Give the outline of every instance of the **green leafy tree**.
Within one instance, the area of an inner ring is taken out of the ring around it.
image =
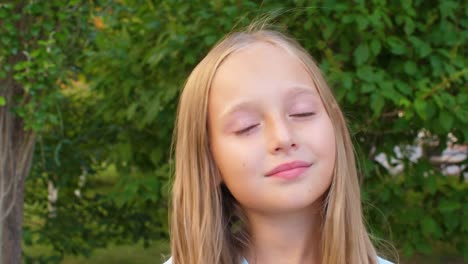
[[[83,44],[80,33],[82,23],[86,13],[81,13],[84,1],[74,1],[67,3],[60,1],[9,1],[0,3],[0,154],[0,263],[21,263],[21,251],[24,191],[24,183],[31,167],[32,159],[37,138],[50,126],[60,125],[60,113],[58,105],[63,98],[60,89],[72,72],[69,62],[71,58],[77,54],[72,51]]]
[[[39,216],[43,224],[38,227],[28,226],[25,240],[32,244],[49,244],[58,252],[57,261],[64,254],[90,254],[93,248],[104,246],[109,242],[125,243],[142,240],[148,243],[156,239],[167,239],[167,197],[171,164],[169,157],[173,123],[178,95],[188,74],[214,43],[230,30],[248,25],[252,19],[266,13],[275,14],[272,22],[292,35],[314,56],[325,73],[350,123],[361,165],[366,213],[372,232],[391,241],[405,254],[422,253],[429,254],[436,243],[449,243],[461,255],[467,246],[467,184],[463,177],[455,178],[442,175],[440,165],[430,161],[430,157],[443,151],[450,135],[457,139],[457,144],[466,144],[468,136],[467,124],[468,103],[466,47],[468,32],[466,7],[457,1],[403,1],[390,3],[384,0],[360,1],[299,1],[164,1],[127,1],[108,2],[82,16],[94,27],[92,34],[83,35],[82,41],[90,44],[77,53],[87,56],[78,69],[83,89],[76,89],[77,84],[67,86],[74,92],[61,93],[60,122],[52,123],[40,137],[41,147],[37,148],[30,188],[31,198],[26,205],[44,196],[49,179],[60,188],[55,217],[50,217],[45,201],[30,210],[31,215]],[[404,171],[393,176],[374,159],[380,152],[405,164]],[[115,183],[108,191],[98,191],[92,177],[108,173],[115,176]],[[408,145],[421,145],[424,151],[420,160],[411,161],[405,150],[401,156],[395,154],[395,145],[404,151]],[[81,189],[82,195],[79,199],[74,192],[82,175],[87,175],[88,181]],[[422,132],[427,136],[421,139],[417,136]],[[35,192],[37,184],[43,192]]]
[[[312,53],[326,74],[349,120],[358,149],[364,175],[364,195],[367,201],[379,201],[373,206],[366,207],[372,230],[381,237],[391,238],[387,225],[392,227],[395,245],[409,256],[414,252],[430,253],[435,241],[452,241],[459,253],[467,246],[463,239],[468,229],[462,215],[466,215],[466,182],[441,175],[439,164],[430,163],[430,155],[441,154],[451,133],[461,145],[468,139],[467,121],[466,56],[467,21],[466,8],[457,1],[434,1],[430,4],[420,1],[389,4],[384,0],[347,2],[315,1],[312,7],[308,1],[282,1],[259,4],[254,1],[167,2],[141,4],[130,1],[114,9],[112,14],[102,14],[107,28],[96,35],[96,50],[91,54],[87,74],[94,90],[106,95],[106,104],[101,104],[108,111],[102,116],[125,128],[114,147],[121,162],[151,172],[147,175],[164,175],[174,114],[174,108],[178,92],[189,72],[215,42],[227,32],[245,25],[260,14],[273,12],[280,14],[274,22],[288,31]],[[373,160],[380,153],[386,153],[389,158],[397,158],[406,164],[405,171],[395,177]],[[410,162],[409,155],[395,156],[394,147],[420,144],[425,152],[417,162]],[[420,142],[418,135],[422,131],[433,138]],[[164,199],[160,188],[153,192],[156,200]],[[157,177],[158,186],[165,185],[166,177]],[[410,219],[401,217],[409,212],[420,217]],[[156,221],[156,225],[165,226],[166,217]],[[385,210],[384,215],[372,207]],[[411,226],[413,231],[407,232],[406,226]],[[458,220],[447,220],[450,216]],[[417,200],[409,193],[415,193]]]

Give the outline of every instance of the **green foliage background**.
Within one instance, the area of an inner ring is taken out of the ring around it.
[[[27,50],[33,59],[1,64],[0,77],[11,71],[32,99],[29,104],[18,105],[17,113],[27,119],[28,128],[35,129],[39,136],[32,172],[27,182],[24,233],[25,245],[48,245],[53,250],[39,257],[25,256],[26,261],[58,262],[65,254],[88,255],[96,248],[114,244],[167,240],[167,197],[169,186],[169,152],[178,95],[189,73],[215,42],[234,29],[240,29],[259,16],[270,13],[274,24],[294,37],[313,55],[324,72],[349,121],[360,163],[366,219],[373,234],[390,242],[405,256],[421,253],[429,255],[442,244],[468,259],[468,185],[465,179],[441,175],[441,166],[429,162],[429,156],[444,151],[449,133],[458,139],[457,144],[466,144],[468,137],[467,121],[468,109],[467,69],[468,7],[460,1],[388,1],[384,0],[320,1],[147,1],[29,1],[25,12],[39,20],[26,31],[34,37],[22,42],[11,42],[15,37],[14,19],[21,19],[21,14],[8,16],[9,5],[0,5],[0,18],[12,20],[12,26],[3,25],[0,30],[1,58],[5,63],[12,53]],[[403,172],[393,176],[373,159],[381,152],[406,164]],[[51,217],[47,209],[47,185],[50,180],[59,188],[56,217]],[[423,157],[416,162],[409,161],[410,152],[397,157],[394,146],[422,145]],[[422,142],[415,141],[422,130],[427,135]],[[86,181],[80,183],[80,175],[86,175]],[[81,199],[74,194],[79,188]]]

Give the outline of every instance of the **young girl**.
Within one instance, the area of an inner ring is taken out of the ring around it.
[[[171,222],[171,240],[172,258],[165,263],[178,264],[276,264],[317,263],[328,264],[364,264],[391,263],[378,257],[363,223],[359,188],[353,148],[343,115],[317,65],[306,51],[293,40],[278,32],[261,28],[251,28],[245,31],[231,34],[216,45],[191,73],[181,95],[175,131],[175,177],[172,195]]]

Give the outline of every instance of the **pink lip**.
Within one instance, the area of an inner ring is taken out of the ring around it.
[[[278,166],[266,173],[266,177],[271,177],[270,176],[283,178],[290,179],[294,178],[302,174],[307,168],[311,166],[311,163],[302,161],[292,161],[294,162],[285,163]]]

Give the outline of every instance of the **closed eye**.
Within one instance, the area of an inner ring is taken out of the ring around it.
[[[316,114],[313,112],[306,112],[304,113],[299,113],[290,115],[290,116],[295,117],[306,117],[311,116]]]
[[[236,135],[240,135],[244,134],[248,132],[252,129],[258,126],[260,124],[255,124],[253,125],[252,125],[241,130],[235,132]]]

